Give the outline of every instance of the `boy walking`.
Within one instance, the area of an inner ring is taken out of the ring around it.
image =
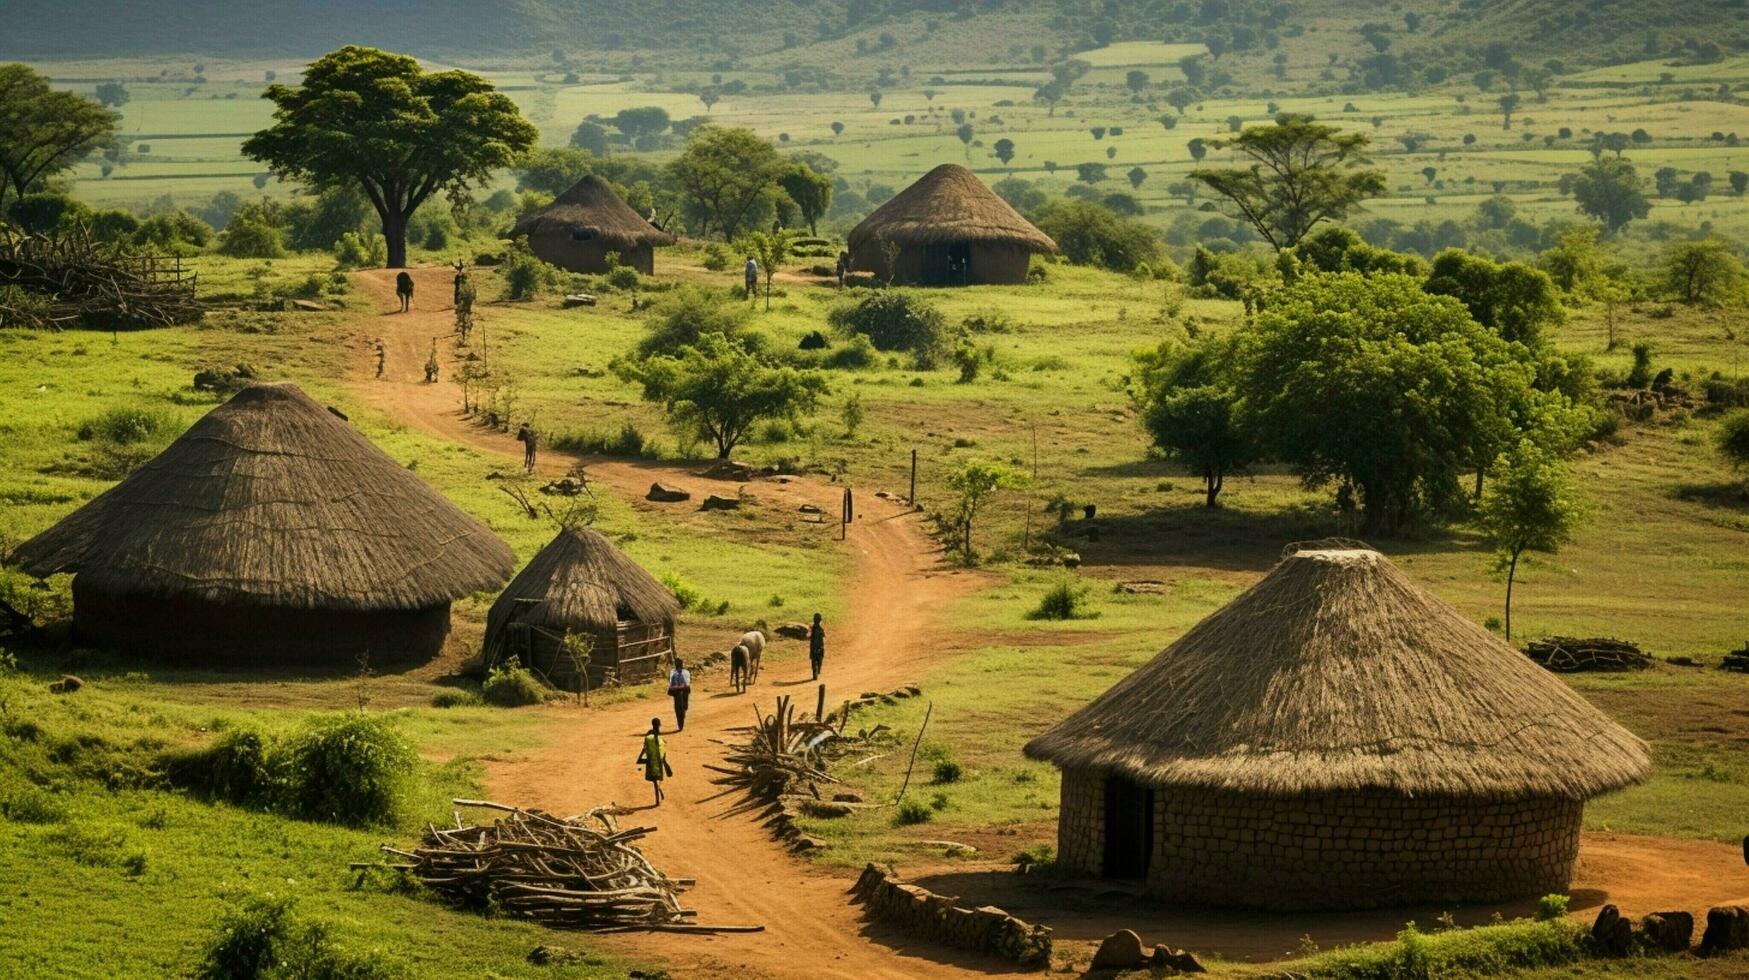
[[[822,669],[825,652],[825,636],[822,624],[822,617],[820,613],[814,613],[813,622],[809,632],[809,657],[812,670],[812,679],[818,680]]]
[[[654,792],[654,805],[659,807],[665,796],[661,782],[667,777],[673,775],[673,770],[667,759],[665,745],[661,738],[659,718],[652,718],[649,733],[643,738],[643,746],[636,763],[645,766],[645,779],[652,784]]]

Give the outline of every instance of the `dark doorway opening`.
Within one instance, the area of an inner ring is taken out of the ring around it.
[[[1148,872],[1153,842],[1153,821],[1154,799],[1153,790],[1120,776],[1110,776],[1105,783],[1105,825],[1103,867],[1103,876],[1119,879],[1144,879]]]
[[[935,285],[963,285],[969,282],[969,266],[971,254],[970,242],[949,242],[928,245],[922,252],[920,284]]]

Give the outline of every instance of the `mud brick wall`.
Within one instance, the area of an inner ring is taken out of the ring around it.
[[[1159,899],[1190,904],[1273,909],[1366,908],[1421,902],[1491,901],[1566,891],[1578,850],[1583,801],[1558,799],[1482,800],[1409,796],[1375,791],[1280,798],[1180,788],[1156,788],[1154,818],[1155,849],[1150,862],[1148,890]],[[1064,773],[1058,849],[1064,866],[1097,875],[1103,858],[1103,778],[1097,774]]]

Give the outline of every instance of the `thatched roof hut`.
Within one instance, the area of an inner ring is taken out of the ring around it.
[[[1293,553],[1255,586],[1200,623],[1152,660],[1025,747],[1027,755],[1056,763],[1065,773],[1060,849],[1066,862],[1095,873],[1144,873],[1155,891],[1174,898],[1238,905],[1336,906],[1426,900],[1488,899],[1561,890],[1570,875],[1584,799],[1644,780],[1651,766],[1646,744],[1520,653],[1408,579],[1386,557],[1365,548],[1330,548]]]
[[[852,269],[899,282],[935,285],[1024,283],[1032,253],[1054,253],[1057,245],[965,167],[943,163],[876,209],[850,232],[848,240]],[[897,251],[890,267],[887,252],[889,248]]]
[[[527,237],[531,250],[544,261],[574,272],[595,273],[606,271],[608,253],[617,254],[619,263],[649,275],[653,270],[653,247],[673,244],[676,239],[637,214],[602,177],[587,175],[549,204],[519,219],[512,231],[512,237]]]
[[[74,573],[75,631],[88,642],[127,648],[256,657],[351,655],[364,648],[381,655],[436,652],[447,632],[450,601],[501,584],[514,567],[514,554],[495,535],[292,384],[255,384],[214,409],[139,470],[17,549],[11,559],[33,575]]]
[[[565,528],[538,553],[499,596],[488,613],[485,647],[487,663],[496,663],[513,655],[560,685],[575,679],[575,667],[561,648],[565,633],[587,636],[591,640],[590,681],[597,685],[610,674],[625,682],[655,674],[673,651],[673,632],[680,605],[666,587],[599,532],[589,528]]]

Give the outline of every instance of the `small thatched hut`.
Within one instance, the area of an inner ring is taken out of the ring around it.
[[[616,253],[619,264],[629,266],[646,275],[653,273],[653,247],[673,244],[676,238],[649,223],[624,202],[606,181],[594,175],[586,176],[548,205],[522,217],[512,229],[512,237],[527,237],[531,251],[542,260],[569,271],[584,273],[607,272],[609,253]]]
[[[1026,746],[1026,753],[1063,769],[1058,860],[1083,873],[1144,879],[1155,897],[1185,903],[1291,909],[1385,906],[1417,902],[1487,901],[1565,891],[1576,858],[1584,800],[1644,779],[1650,768],[1648,747],[1546,671],[1412,582],[1379,553],[1355,547],[1300,551],[1114,687]]]
[[[515,566],[512,550],[489,531],[292,384],[256,384],[214,409],[143,467],[16,550],[11,558],[32,575],[73,572],[74,630],[80,641],[104,647],[202,656],[250,664],[351,659],[362,651],[386,660],[435,654],[449,632],[451,600],[502,584]]]
[[[485,660],[492,665],[515,655],[523,665],[535,668],[557,686],[572,687],[576,680],[576,664],[562,646],[565,633],[586,636],[592,645],[587,669],[590,686],[598,686],[610,675],[625,683],[656,675],[674,652],[674,621],[681,608],[670,591],[599,532],[588,528],[566,528],[541,550],[513,580],[489,610],[485,642]]]
[[[925,285],[1016,284],[1025,283],[1032,253],[1055,253],[1056,244],[986,186],[978,177],[962,166],[943,163],[872,212],[847,236],[852,269],[901,283]]]

